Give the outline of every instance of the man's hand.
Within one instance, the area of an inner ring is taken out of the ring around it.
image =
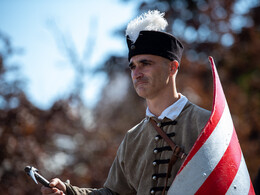
[[[66,186],[65,185],[60,179],[56,178],[51,180],[49,186],[52,188],[50,188],[43,186],[41,188],[42,195],[65,195],[66,190]]]

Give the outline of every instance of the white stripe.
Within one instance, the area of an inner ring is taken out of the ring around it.
[[[245,195],[249,193],[250,185],[250,178],[245,161],[241,150],[241,160],[239,168],[237,173],[233,181],[226,194],[229,195]]]
[[[197,191],[207,178],[212,171],[216,166],[222,157],[226,150],[230,142],[232,136],[233,130],[233,124],[227,103],[225,101],[225,107],[222,115],[220,120],[215,129],[205,143],[201,147],[199,150],[177,176],[171,186],[168,192],[169,195],[174,194],[174,195],[183,194],[193,194]]]

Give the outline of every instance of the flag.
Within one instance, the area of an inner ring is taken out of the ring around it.
[[[191,194],[204,195],[208,194],[212,195],[231,194],[238,195],[255,194],[243,155],[240,146],[227,103],[215,65],[212,57],[209,57],[212,69],[214,88],[213,106],[210,118],[199,136],[187,157],[183,163],[168,192],[168,195],[187,195]]]

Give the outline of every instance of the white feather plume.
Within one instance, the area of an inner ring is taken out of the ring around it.
[[[165,30],[165,29],[168,24],[165,18],[164,17],[164,13],[161,13],[157,10],[152,10],[154,11],[149,11],[146,13],[144,13],[140,16],[129,22],[129,23],[126,30],[126,36],[128,35],[131,41],[135,42],[137,39],[139,35],[140,31],[144,30],[153,31],[161,31]]]

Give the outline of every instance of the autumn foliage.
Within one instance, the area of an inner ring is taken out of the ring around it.
[[[40,186],[35,184],[24,172],[24,167],[28,165],[35,166],[48,179],[58,177],[63,180],[70,179],[72,184],[84,187],[102,187],[119,145],[124,136],[125,132],[141,120],[144,116],[146,106],[144,101],[137,96],[132,86],[129,74],[127,56],[111,56],[102,66],[95,70],[95,73],[103,72],[107,74],[108,78],[107,84],[103,89],[101,98],[95,108],[91,109],[85,106],[79,93],[74,92],[68,97],[58,100],[47,110],[41,110],[31,103],[24,91],[24,84],[23,79],[18,77],[19,73],[18,65],[9,64],[9,59],[19,54],[19,50],[13,47],[8,37],[0,33],[0,39],[2,47],[0,53],[0,194],[14,194],[19,195],[40,194]],[[260,16],[260,7],[254,7],[245,15],[253,25],[246,26],[237,31],[233,31],[228,28],[226,31],[220,30],[227,27],[223,26],[232,17],[235,1],[195,1],[161,1],[151,3],[140,3],[140,12],[149,9],[165,9],[166,15],[169,21],[169,31],[174,33],[185,43],[185,51],[177,78],[177,86],[180,92],[187,96],[191,101],[207,109],[211,110],[212,100],[212,79],[210,67],[207,61],[209,55],[214,57],[223,87],[246,162],[253,182],[257,175],[260,165],[260,54]],[[205,33],[199,34],[192,40],[180,34],[178,30],[170,27],[178,26],[178,22],[185,24],[184,29],[190,28],[198,32],[207,25],[211,34]],[[224,42],[228,32],[231,37],[232,44],[228,45]],[[193,17],[188,17],[189,13]]]

